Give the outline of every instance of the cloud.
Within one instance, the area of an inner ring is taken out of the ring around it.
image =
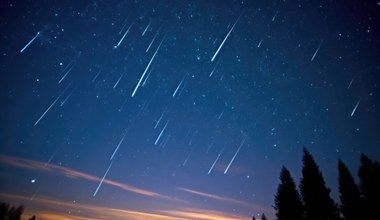
[[[48,197],[37,197],[32,200],[28,197],[13,194],[1,193],[0,191],[0,198],[5,198],[9,201],[12,201],[26,206],[25,214],[26,218],[36,214],[38,220],[49,220],[53,219],[58,220],[75,220],[114,219],[143,220],[167,220],[182,219],[173,216],[137,210],[126,210],[82,203],[67,202]]]
[[[229,198],[213,194],[203,192],[191,189],[179,187],[177,187],[178,190],[196,195],[212,199],[221,202],[233,204],[246,207],[250,209],[251,210],[257,210],[264,211],[268,213],[274,212],[273,211],[273,210],[266,207],[249,203],[235,199],[231,198]]]
[[[9,156],[0,155],[0,162],[13,166],[26,169],[33,170],[37,170],[41,171],[59,173],[64,175],[70,178],[75,178],[82,179],[95,182],[100,182],[101,178],[96,176],[79,171],[61,166],[45,163],[38,161]],[[114,180],[105,179],[103,183],[131,192],[141,195],[152,197],[168,198],[158,193],[128,185],[124,183],[113,181]]]
[[[140,220],[183,220],[196,219],[200,220],[213,219],[224,220],[249,219],[249,216],[239,216],[220,211],[191,208],[189,207],[197,207],[196,203],[165,195],[144,189],[139,188],[111,180],[105,179],[103,183],[140,195],[150,198],[162,199],[162,202],[153,202],[151,199],[144,201],[145,205],[139,206],[138,210],[129,210],[106,207],[90,204],[67,202],[52,198],[39,195],[32,200],[28,197],[11,194],[0,193],[0,198],[8,198],[8,200],[18,201],[18,203],[26,206],[26,214],[36,214],[39,220],[55,219],[60,220],[79,220],[102,219],[117,219]],[[100,177],[72,169],[52,164],[48,164],[38,161],[14,157],[10,156],[0,155],[0,162],[5,164],[24,169],[41,171],[64,175],[70,178],[74,178],[97,182],[101,181]],[[262,212],[270,213],[274,211],[265,207],[238,200],[183,187],[177,187],[176,189],[183,192],[207,198],[230,205],[234,205],[247,208],[247,210],[258,210]]]
[[[176,210],[168,211],[165,213],[175,216],[180,217],[186,219],[208,220],[216,220],[214,219],[221,220],[236,220],[249,219],[249,217],[247,216],[242,216],[227,214],[223,212],[217,211],[198,209],[186,209],[182,210]]]
[[[48,220],[52,219],[59,220],[92,220],[99,219],[106,220],[117,219],[140,220],[188,220],[192,219],[203,220],[234,220],[249,219],[249,216],[243,216],[233,215],[219,211],[200,209],[185,208],[183,209],[162,209],[155,212],[151,212],[140,210],[134,210],[120,209],[80,203],[67,202],[47,197],[38,197],[31,201],[28,197],[12,194],[0,193],[0,198],[4,198],[18,203],[22,203],[26,205],[25,216],[23,217],[29,217],[36,214],[38,220]]]

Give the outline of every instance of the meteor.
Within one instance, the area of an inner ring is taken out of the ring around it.
[[[161,131],[154,144],[154,145],[158,145],[157,144],[161,137],[167,126],[169,122],[168,120],[165,125]]]
[[[112,160],[109,166],[101,180],[93,195],[93,197],[95,197],[97,193],[104,181],[106,176],[107,176],[108,173],[110,169],[113,164],[114,161]]]
[[[241,143],[238,149],[235,153],[233,157],[228,165],[225,170],[224,173],[225,174],[227,173],[230,167],[234,161],[239,152],[243,145],[247,137],[246,135],[245,137]]]
[[[361,100],[359,99],[353,110],[352,109],[351,118],[353,116],[357,108],[360,103]]]
[[[22,53],[28,48],[31,43],[33,43],[33,42],[40,34],[40,32],[37,32],[37,34],[23,47],[20,51],[20,53]]]
[[[218,154],[218,155],[211,167],[208,172],[208,176],[212,171],[213,169],[220,157],[224,149]]]
[[[212,63],[219,52],[220,50],[223,46],[225,42],[233,30],[239,20],[241,16],[242,15],[240,15],[231,28],[227,34],[217,50],[211,60]]]
[[[183,83],[185,79],[186,75],[182,78],[181,82],[180,82],[172,95],[172,97],[175,97],[176,94]]]
[[[321,41],[318,47],[313,55],[311,59],[311,61],[313,61],[319,50],[322,44],[322,41]]]
[[[121,39],[119,41],[117,45],[113,47],[115,48],[115,49],[119,47],[122,42],[130,30],[134,23],[133,22],[125,32]]]
[[[157,48],[155,52],[150,60],[143,73],[131,96],[131,97],[135,97],[134,96],[137,91],[137,90],[139,87],[146,73],[155,57],[162,44],[163,40],[164,42],[165,37],[164,37]]]
[[[61,97],[65,92],[71,84],[69,84],[53,102],[45,111],[39,118],[35,123],[34,126],[36,126],[40,121],[47,113],[55,104]]]
[[[121,140],[119,142],[113,153],[110,158],[110,160],[114,160],[113,159],[120,146],[124,140],[126,136],[127,132],[123,135],[123,136]]]
[[[151,20],[144,30],[142,34],[143,37],[150,26],[151,24]]]

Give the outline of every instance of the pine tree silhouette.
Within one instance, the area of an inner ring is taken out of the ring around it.
[[[330,189],[326,187],[324,179],[320,170],[314,159],[310,153],[304,148],[303,162],[302,177],[300,185],[301,194],[303,199],[305,210],[306,219],[311,220],[335,220],[339,219],[339,212],[337,206],[330,196]]]
[[[0,202],[0,219],[3,220],[20,220],[24,210],[24,207],[20,205],[21,206],[10,206],[8,203]]]
[[[360,188],[365,200],[365,205],[368,209],[369,219],[380,219],[380,204],[378,201],[380,198],[380,165],[376,162],[372,162],[366,155],[362,154],[361,157],[361,165],[359,169],[360,184]]]
[[[274,207],[276,211],[277,220],[303,220],[303,208],[300,196],[298,192],[294,181],[289,171],[286,167],[282,167],[280,175],[280,183],[277,189],[277,193],[275,197],[275,203]]]
[[[261,219],[262,220],[267,220],[267,219],[264,213],[263,212]]]
[[[369,211],[364,209],[364,205],[360,193],[359,188],[356,184],[350,172],[344,163],[340,159],[338,162],[339,179],[339,183],[340,203],[341,201],[340,209],[346,220],[354,220],[369,219],[366,215]]]

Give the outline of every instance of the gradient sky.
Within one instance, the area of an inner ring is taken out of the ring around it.
[[[301,171],[302,149],[305,145],[319,164],[333,196],[337,199],[337,159],[341,158],[356,176],[360,152],[380,161],[380,114],[379,110],[380,38],[380,2],[376,1],[216,1],[110,0],[106,1],[40,0],[11,1],[3,0],[0,4],[0,178],[0,200],[26,206],[26,214],[36,214],[41,219],[247,219],[265,212],[273,220],[273,196],[277,189],[279,173],[283,165],[287,166],[298,184]]]

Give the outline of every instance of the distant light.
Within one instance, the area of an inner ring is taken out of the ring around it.
[[[31,179],[31,183],[35,183],[36,181],[36,179]]]

